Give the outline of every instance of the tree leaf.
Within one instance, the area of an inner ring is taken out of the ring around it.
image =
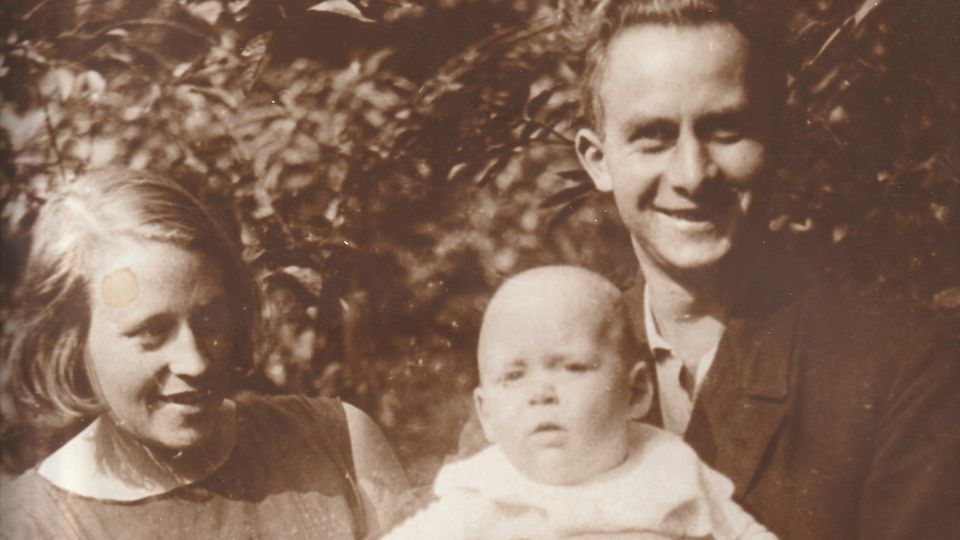
[[[567,203],[580,198],[593,190],[592,184],[581,184],[568,188],[564,189],[551,195],[540,203],[540,208],[548,208]]]
[[[528,118],[534,118],[537,114],[549,101],[558,88],[552,87],[543,91],[528,101],[525,112]]]
[[[574,213],[582,207],[587,202],[587,197],[582,197],[572,201],[558,211],[548,222],[548,231],[551,232],[565,221]]]
[[[569,180],[575,181],[581,183],[592,183],[592,179],[586,171],[582,169],[570,169],[572,170],[561,171],[556,173],[559,177]]]
[[[484,186],[487,184],[500,173],[513,157],[513,153],[505,153],[492,161],[484,171],[478,181],[478,186]]]
[[[934,297],[933,302],[938,308],[952,310],[960,309],[960,287],[954,287],[938,292]]]
[[[240,84],[245,93],[249,93],[258,79],[263,67],[269,62],[268,47],[273,35],[273,31],[269,31],[255,37],[248,42],[241,52],[241,57],[245,58],[247,63],[239,77]]]
[[[347,17],[359,21],[369,23],[375,22],[374,20],[364,16],[358,7],[347,0],[325,0],[308,8],[307,11],[327,12]]]
[[[543,126],[537,122],[528,122],[524,124],[519,137],[521,142],[528,142],[535,139],[535,136],[543,132]]]

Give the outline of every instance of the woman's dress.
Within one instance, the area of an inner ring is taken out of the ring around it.
[[[350,539],[363,537],[365,520],[356,483],[346,419],[341,401],[286,396],[246,398],[236,402],[240,424],[237,442],[226,462],[208,478],[157,496],[130,502],[108,501],[77,495],[56,487],[32,469],[3,488],[0,503],[0,537],[15,539],[169,538],[183,540],[194,538],[269,539],[300,538]]]

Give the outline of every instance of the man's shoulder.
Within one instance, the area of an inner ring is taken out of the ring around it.
[[[934,344],[946,346],[952,341],[955,347],[960,334],[958,321],[919,302],[864,288],[855,284],[837,284],[819,280],[809,285],[797,299],[801,313],[800,338],[842,347],[854,347],[863,352],[870,350],[895,350],[924,348]]]

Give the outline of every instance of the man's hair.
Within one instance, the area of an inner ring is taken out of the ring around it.
[[[252,371],[251,339],[260,317],[258,288],[236,245],[198,200],[175,182],[147,172],[118,169],[93,171],[61,187],[42,207],[31,232],[31,244],[15,298],[6,368],[9,372],[9,385],[23,422],[38,430],[59,431],[105,410],[88,377],[84,359],[91,314],[91,259],[104,244],[117,237],[142,242],[162,242],[202,254],[218,264],[233,318],[233,373],[238,375]]]
[[[602,134],[604,118],[602,101],[599,94],[600,85],[605,74],[609,45],[623,30],[647,24],[666,26],[696,26],[713,23],[729,23],[738,29],[750,44],[747,87],[754,101],[762,104],[762,112],[772,116],[771,120],[775,120],[784,104],[786,79],[778,24],[773,21],[770,13],[763,13],[757,8],[749,9],[724,0],[601,0],[587,17],[585,30],[582,34],[583,66],[580,80],[583,112],[591,127]]]

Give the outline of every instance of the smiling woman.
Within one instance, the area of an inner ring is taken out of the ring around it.
[[[36,224],[11,327],[17,332],[8,358],[18,405],[41,426],[82,426],[82,430],[29,471],[3,487],[1,537],[18,538],[166,537],[186,532],[195,537],[291,537],[356,538],[387,524],[394,495],[405,488],[405,480],[392,451],[375,424],[362,412],[338,401],[290,397],[230,399],[237,382],[251,368],[251,337],[260,315],[256,286],[233,243],[197,200],[172,181],[142,172],[111,170],[91,173],[65,186],[45,204]]]

